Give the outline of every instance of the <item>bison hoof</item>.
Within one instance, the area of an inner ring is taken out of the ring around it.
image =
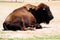
[[[39,25],[35,28],[38,29],[42,29],[42,27],[43,26]]]

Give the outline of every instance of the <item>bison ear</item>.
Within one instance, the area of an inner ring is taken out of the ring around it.
[[[43,10],[46,10],[44,7]]]

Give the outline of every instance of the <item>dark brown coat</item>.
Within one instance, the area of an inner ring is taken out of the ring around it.
[[[35,6],[28,4],[24,6],[14,10],[11,14],[9,14],[3,24],[4,30],[27,30],[27,27],[33,27],[35,25],[36,21],[36,20],[32,13],[28,11],[30,7],[31,8],[33,9],[37,6]]]

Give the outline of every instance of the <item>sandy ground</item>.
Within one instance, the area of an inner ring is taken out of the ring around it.
[[[38,36],[38,37],[44,37],[48,35],[49,36],[49,35],[59,35],[60,34],[60,26],[59,25],[60,25],[60,2],[42,2],[50,6],[50,8],[54,17],[54,19],[50,22],[50,24],[47,25],[47,24],[43,24],[43,23],[41,24],[43,26],[43,29],[38,29],[34,31],[30,31],[29,29],[28,31],[2,31],[3,27],[2,25],[6,17],[13,11],[13,10],[22,6],[26,4],[28,4],[28,3],[7,3],[5,2],[3,3],[3,2],[0,2],[0,37],[2,37],[2,38],[12,37],[12,38],[15,38],[16,37],[20,38],[21,37],[22,38],[34,37],[34,36]],[[29,4],[38,5],[39,3],[29,3]],[[40,2],[41,3],[41,2]]]

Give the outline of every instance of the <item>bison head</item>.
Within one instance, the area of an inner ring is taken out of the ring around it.
[[[37,12],[36,16],[37,15],[36,19],[37,17],[37,22],[40,23],[42,23],[43,22],[48,24],[50,21],[51,20],[53,19],[53,16],[50,10],[49,6],[46,5],[46,4],[40,3],[42,4],[39,4],[36,11],[37,11]]]
[[[50,10],[49,6],[45,5],[47,4],[42,3],[38,5],[36,9],[31,9],[30,7],[30,10],[35,17],[37,21],[37,23],[44,23],[48,24],[50,21],[51,20],[54,18]]]

